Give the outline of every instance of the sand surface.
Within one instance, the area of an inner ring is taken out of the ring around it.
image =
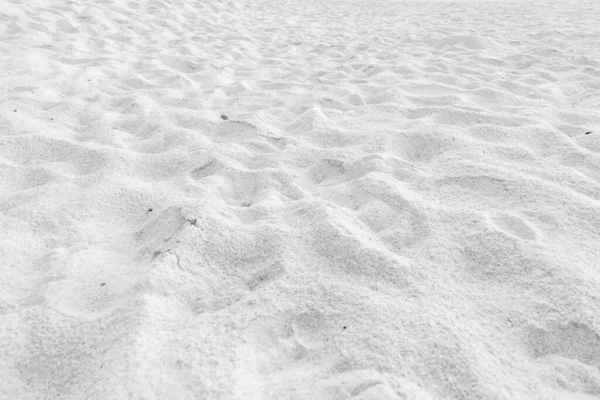
[[[600,1],[583,1],[201,0],[0,0],[0,399],[308,399],[600,399]]]

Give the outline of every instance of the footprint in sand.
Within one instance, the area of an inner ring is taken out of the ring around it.
[[[136,292],[136,288],[142,279],[146,270],[145,266],[133,260],[126,254],[99,247],[87,247],[77,250],[69,249],[60,253],[50,254],[47,259],[52,262],[51,267],[53,278],[48,280],[44,292],[46,303],[54,309],[62,313],[73,317],[86,319],[104,316],[121,307],[125,307],[134,296]]]
[[[238,353],[239,363],[244,369],[244,375],[253,377],[246,380],[246,385],[254,391],[257,399],[307,399],[316,398],[330,400],[344,398],[383,400],[400,398],[376,370],[358,369],[353,367],[351,360],[346,359],[335,343],[335,337],[341,331],[327,315],[314,310],[299,313],[287,312],[274,317],[265,317],[255,320],[244,332],[245,347]]]
[[[145,275],[150,262],[171,248],[184,228],[195,221],[186,219],[179,208],[172,207],[165,210],[132,235],[137,247],[133,254],[108,247],[89,247],[52,254],[47,259],[52,262],[52,274],[61,278],[50,281],[46,291],[47,302],[63,313],[78,317],[86,317],[103,315],[123,305],[134,294],[136,287]]]
[[[264,317],[257,320],[250,325],[244,333],[245,341],[249,346],[247,353],[248,358],[243,359],[242,363],[252,367],[266,386],[273,386],[278,384],[275,380],[271,380],[268,376],[279,375],[284,371],[292,372],[297,365],[305,363],[314,367],[302,372],[307,378],[315,374],[317,365],[323,363],[328,364],[330,368],[342,360],[342,356],[330,340],[330,327],[325,316],[316,312],[297,314],[289,312],[275,317]],[[291,373],[280,376],[285,380],[295,381]],[[286,387],[285,382],[279,383],[282,388]]]

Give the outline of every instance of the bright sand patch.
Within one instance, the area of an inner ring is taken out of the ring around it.
[[[0,398],[5,399],[588,399],[600,397],[600,4],[596,1],[484,1],[301,0],[40,1],[0,0]]]

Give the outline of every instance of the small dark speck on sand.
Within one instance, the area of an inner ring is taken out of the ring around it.
[[[104,282],[100,284],[100,286],[104,286],[107,284]]]
[[[347,326],[343,326],[343,329],[346,330],[347,328]]]
[[[150,207],[147,212],[148,212],[148,213],[153,211],[152,207],[151,209]]]
[[[15,114],[17,111],[17,109],[14,109]]]
[[[221,119],[226,120],[230,119],[229,118],[227,115],[223,114],[222,116],[221,114]]]
[[[586,132],[585,135],[588,135],[593,133],[590,131]]]

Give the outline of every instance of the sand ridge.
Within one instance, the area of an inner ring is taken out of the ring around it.
[[[122,399],[590,399],[600,397],[600,246],[600,6],[592,1],[413,1],[163,0],[43,1],[0,0],[0,311],[0,399]]]

